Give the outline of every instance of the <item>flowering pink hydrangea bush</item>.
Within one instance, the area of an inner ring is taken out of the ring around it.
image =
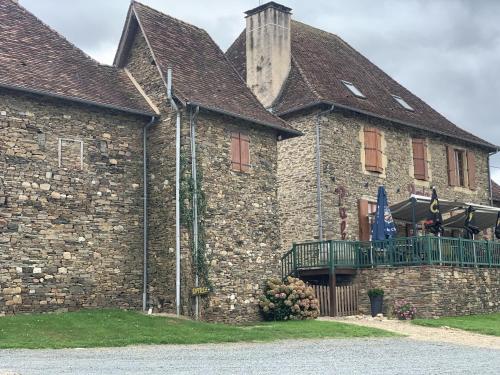
[[[411,320],[415,318],[417,310],[416,307],[407,301],[403,299],[404,300],[396,300],[394,304],[394,313],[396,317],[400,320]]]
[[[284,282],[274,277],[266,282],[264,293],[259,302],[261,310],[266,320],[293,320],[316,319],[319,315],[319,301],[315,298],[314,289],[301,280],[293,277],[288,277]]]

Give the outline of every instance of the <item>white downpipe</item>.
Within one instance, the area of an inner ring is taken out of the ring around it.
[[[176,185],[175,189],[176,201],[176,247],[175,251],[176,263],[176,312],[177,316],[180,316],[181,304],[180,306],[181,290],[181,246],[180,223],[180,165],[181,131],[180,111],[173,98],[172,91],[172,69],[168,67],[167,74],[167,96],[173,109],[175,110],[176,114]]]

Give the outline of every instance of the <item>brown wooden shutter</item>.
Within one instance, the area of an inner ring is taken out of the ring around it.
[[[476,177],[476,160],[475,155],[472,151],[467,151],[466,154],[467,161],[468,179],[468,185],[471,190],[475,190],[477,188]]]
[[[382,156],[381,133],[377,129],[368,127],[364,129],[365,163],[365,169],[368,171],[379,172],[380,174],[383,170],[382,163]]]
[[[231,133],[231,155],[232,169],[235,171],[241,171],[241,157],[240,138],[240,134],[238,133]]]
[[[427,180],[428,178],[427,153],[425,139],[413,139],[412,142],[413,153],[414,175],[415,178],[421,180]]]
[[[449,185],[452,186],[457,186],[458,183],[457,178],[457,167],[455,157],[455,152],[453,147],[449,145],[445,147],[447,148],[447,149],[448,171],[448,177]]]
[[[370,226],[368,214],[369,214],[368,209],[368,201],[364,199],[360,199],[358,203],[359,207],[358,206],[359,222],[359,241],[370,241]]]
[[[244,172],[248,172],[250,167],[250,157],[249,148],[250,140],[248,135],[240,134],[240,147],[241,157],[240,156],[241,163],[241,171]]]

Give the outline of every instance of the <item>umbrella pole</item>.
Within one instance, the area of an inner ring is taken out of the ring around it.
[[[412,218],[413,232],[413,236],[416,237],[417,237],[417,233],[416,214],[416,198],[414,197],[412,197]]]

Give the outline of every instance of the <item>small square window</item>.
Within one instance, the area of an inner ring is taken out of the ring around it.
[[[79,140],[67,139],[59,138],[58,149],[59,168],[78,169],[83,170],[83,141]]]
[[[413,107],[410,106],[405,100],[398,96],[394,95],[391,96],[405,109],[410,111],[414,111]]]
[[[364,95],[353,83],[342,80],[341,82],[345,85],[345,87],[349,89],[349,91],[357,97],[362,98],[366,98]]]

